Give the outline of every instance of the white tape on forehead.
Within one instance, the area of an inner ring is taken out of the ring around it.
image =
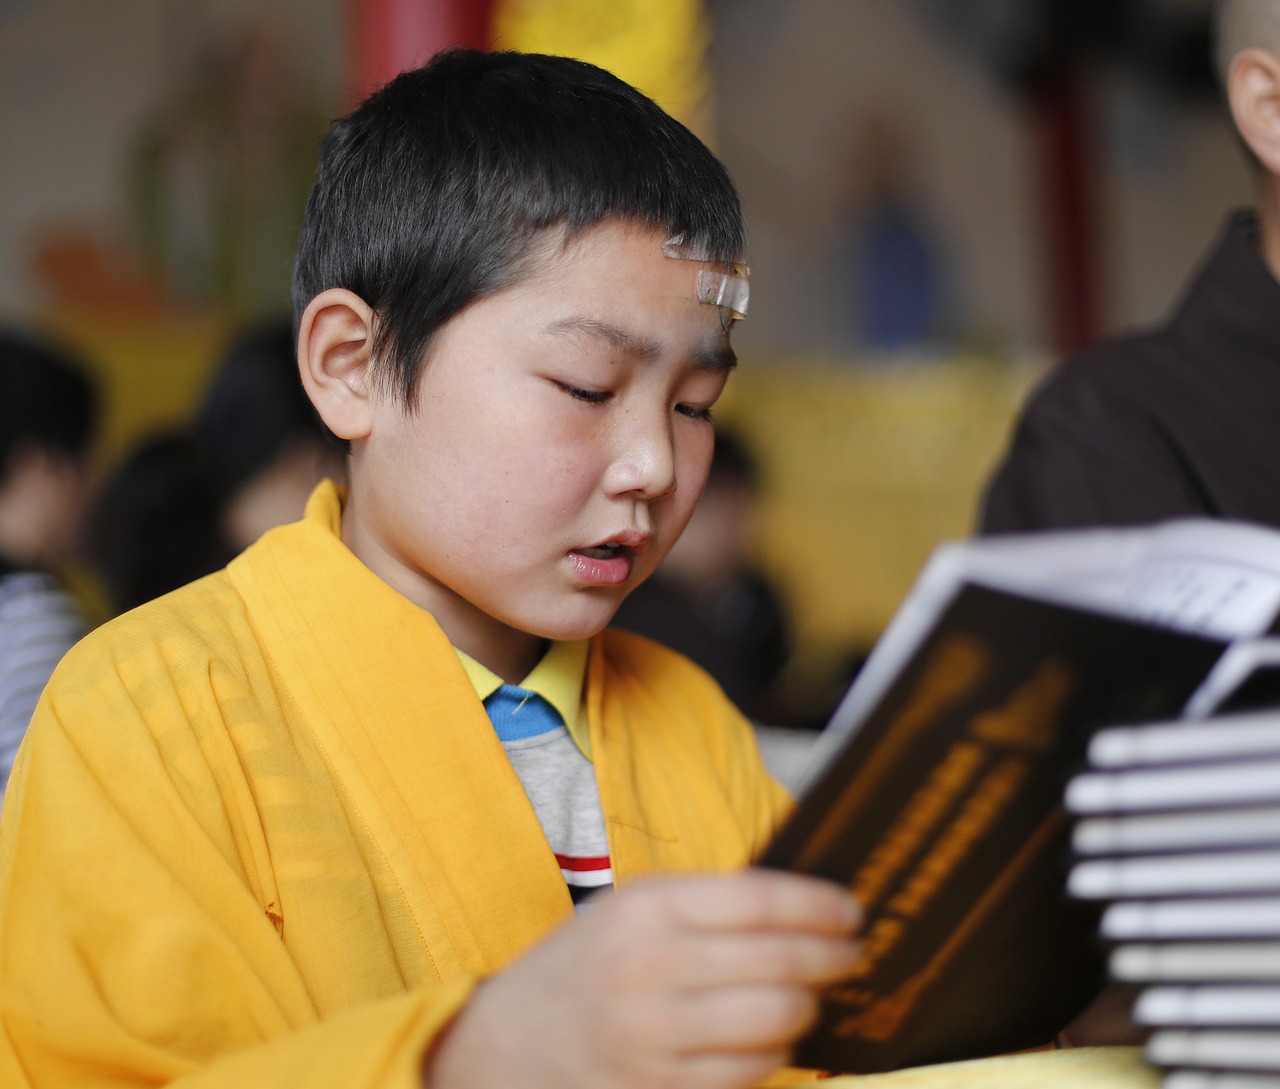
[[[697,247],[686,241],[684,234],[676,234],[664,242],[661,248],[663,255],[670,258],[711,263],[711,257],[705,246]]]
[[[749,300],[749,274],[745,266],[736,266],[733,273],[716,272],[703,269],[698,272],[696,284],[697,297],[700,302],[716,306],[728,311],[736,321],[746,316]]]
[[[733,321],[746,317],[749,300],[749,268],[744,264],[734,264],[730,271],[699,270],[696,282],[696,296],[700,302],[719,308],[723,328],[727,330]],[[675,235],[661,246],[665,257],[715,264],[704,247],[695,247],[686,243],[683,235]]]

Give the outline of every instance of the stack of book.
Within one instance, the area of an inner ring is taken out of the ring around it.
[[[1241,524],[1194,519],[1151,527],[1079,530],[949,542],[932,556],[815,745],[797,784],[797,807],[756,864],[820,876],[851,888],[864,908],[863,959],[849,977],[825,991],[819,1018],[794,1053],[796,1065],[863,1074],[1047,1046],[1107,985],[1107,963],[1096,934],[1105,903],[1068,897],[1064,890],[1075,861],[1069,846],[1075,821],[1062,802],[1067,782],[1083,765],[1088,744],[1098,731],[1120,724],[1219,714],[1218,708],[1280,701],[1280,531]],[[1266,839],[1251,843],[1245,870],[1275,882],[1272,895],[1280,902],[1280,845],[1267,852]],[[1267,767],[1256,752],[1247,757],[1261,781],[1280,785],[1280,750]],[[1233,804],[1265,809],[1232,787]],[[1279,920],[1280,913],[1257,901],[1254,912]]]
[[[1075,858],[1067,884],[1072,896],[1105,904],[1099,923],[1112,979],[1138,987],[1133,1021],[1150,1032],[1145,1046],[1148,1062],[1168,1070],[1164,1089],[1280,1089],[1280,710],[1254,710],[1185,720],[1101,729],[1089,742],[1086,768],[1068,782],[1065,806],[1076,818],[1072,839]]]

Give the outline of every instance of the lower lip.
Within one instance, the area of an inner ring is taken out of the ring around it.
[[[615,586],[624,582],[630,575],[633,564],[632,557],[625,552],[607,559],[588,557],[577,552],[569,552],[568,557],[579,580],[589,586]]]

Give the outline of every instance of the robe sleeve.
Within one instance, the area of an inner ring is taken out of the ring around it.
[[[232,790],[194,734],[206,710],[191,693],[157,679],[155,691],[143,694],[101,680],[110,669],[97,669],[94,683],[53,684],[39,706],[17,765],[0,825],[0,1084],[41,1089],[174,1085],[266,1089],[408,1089],[419,1085],[422,1057],[434,1035],[466,1000],[475,981],[466,977],[352,1005],[336,1015],[321,1017],[282,936],[269,860],[248,796]]]
[[[1108,349],[1081,361],[1068,361],[1034,392],[1018,422],[1007,452],[988,484],[979,513],[979,530],[983,535],[1088,526],[1141,524],[1207,510],[1209,502],[1200,489],[1193,466],[1139,395],[1108,375],[1104,368],[1121,349]]]

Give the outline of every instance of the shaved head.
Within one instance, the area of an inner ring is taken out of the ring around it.
[[[1225,87],[1232,59],[1245,48],[1257,47],[1280,56],[1280,0],[1217,0],[1215,8],[1214,39],[1214,60],[1220,84]]]

